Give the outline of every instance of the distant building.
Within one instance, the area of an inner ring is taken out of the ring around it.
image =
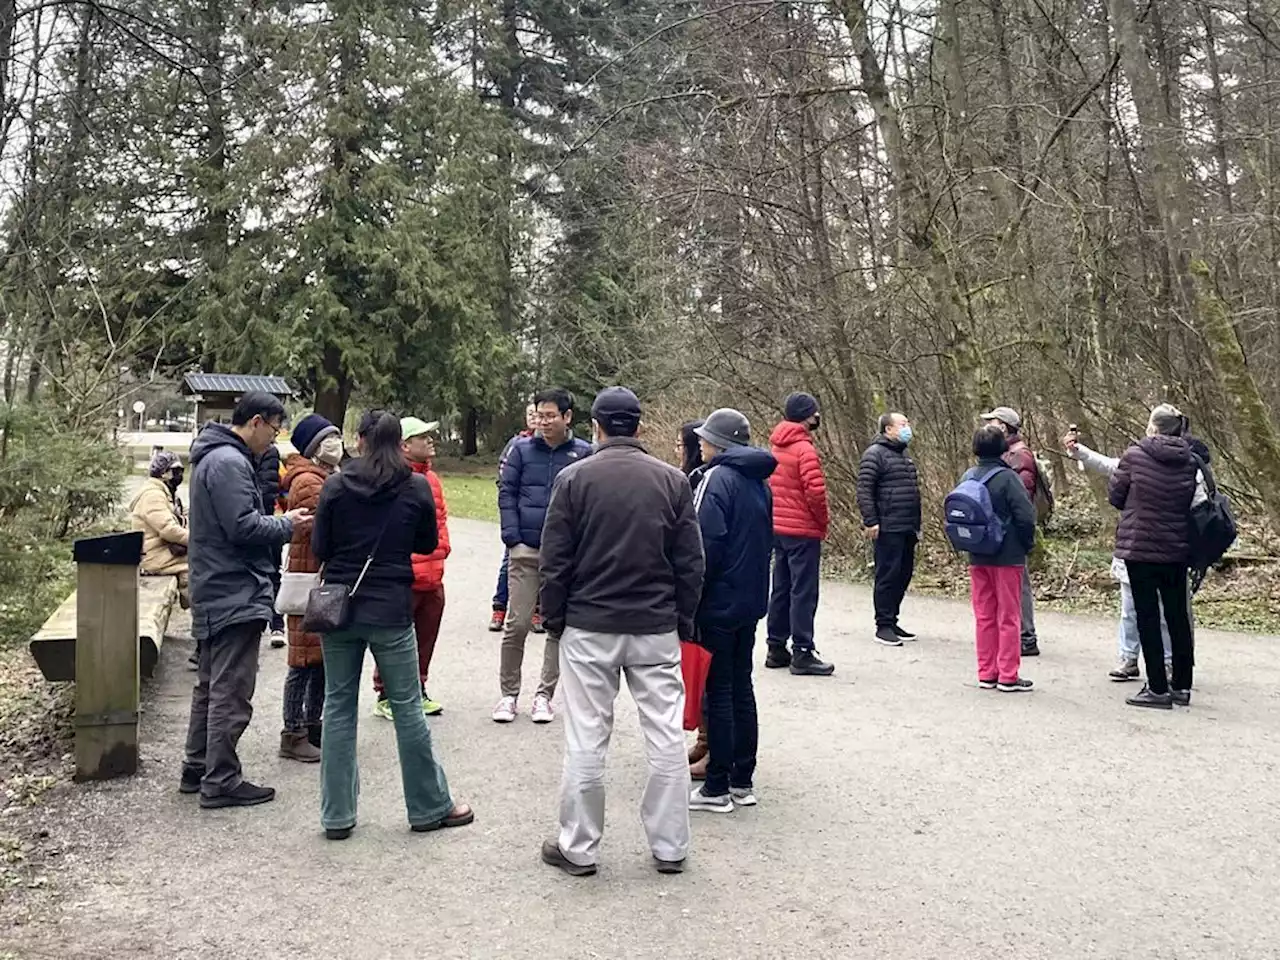
[[[248,392],[262,392],[271,394],[286,402],[293,398],[294,392],[285,379],[277,376],[223,374],[212,373],[189,373],[184,376],[181,392],[194,402],[194,423],[196,432],[205,422],[212,421],[228,423],[238,399]]]

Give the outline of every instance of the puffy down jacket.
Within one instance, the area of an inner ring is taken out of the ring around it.
[[[1161,435],[1145,438],[1124,453],[1111,479],[1109,497],[1111,504],[1122,512],[1116,535],[1115,556],[1123,560],[1152,563],[1186,564],[1190,559],[1189,530],[1190,509],[1196,492],[1198,468],[1185,438]]]
[[[522,544],[536,549],[540,548],[542,530],[553,484],[560,471],[592,454],[592,445],[573,437],[553,450],[539,434],[529,438],[515,440],[509,447],[501,472],[498,495],[502,541],[508,548]]]
[[[447,520],[447,510],[441,482],[428,463],[408,462],[413,472],[425,477],[430,487],[435,502],[438,537],[438,547],[430,554],[413,554],[411,558],[414,576],[414,591],[425,592],[435,590],[443,584],[445,562],[451,551]]]
[[[858,506],[865,527],[879,526],[882,533],[920,532],[921,528],[921,502],[916,464],[908,455],[906,445],[882,435],[874,441],[861,458],[856,489]]]
[[[324,483],[330,472],[309,459],[294,453],[285,462],[285,474],[280,484],[280,490],[285,499],[285,510],[304,509],[314,512],[317,508]],[[292,667],[306,667],[320,665],[323,661],[321,635],[305,633],[302,628],[303,617],[287,616],[286,623],[288,642],[288,665]],[[321,565],[311,549],[312,529],[309,524],[294,530],[289,549],[287,571],[293,573],[314,573],[319,571]]]
[[[784,421],[775,428],[771,436],[772,453],[778,464],[769,481],[773,497],[774,531],[776,535],[813,539],[826,539],[829,526],[829,512],[825,479],[820,458],[807,428],[798,422]]]

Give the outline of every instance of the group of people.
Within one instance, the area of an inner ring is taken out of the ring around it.
[[[558,687],[566,742],[558,834],[542,846],[543,861],[575,876],[595,873],[604,820],[604,767],[622,675],[637,705],[650,766],[641,814],[658,871],[680,872],[689,847],[689,811],[724,813],[753,804],[758,728],[752,673],[757,624],[766,619],[767,665],[800,676],[831,676],[835,669],[813,647],[822,547],[831,523],[822,463],[812,437],[822,424],[818,400],[802,392],[788,397],[767,449],[754,446],[747,416],[726,408],[684,425],[674,441],[680,469],[648,453],[639,438],[642,410],[633,392],[616,386],[599,392],[591,409],[593,444],[574,437],[574,397],[557,387],[536,394],[527,416],[527,432],[512,439],[502,457],[498,485],[503,560],[498,702],[491,719],[506,725],[518,718],[525,643],[538,615],[548,635],[529,716],[537,724],[551,723]],[[160,451],[134,507],[135,524],[144,531],[144,573],[178,574],[191,602],[197,673],[180,788],[208,808],[252,805],[273,800],[274,790],[245,780],[236,747],[251,717],[260,641],[283,609],[289,650],[280,756],[321,766],[322,824],[330,839],[347,839],[356,825],[357,770],[354,739],[365,650],[375,657],[376,714],[394,721],[410,826],[417,832],[472,823],[471,807],[454,802],[424,718],[444,711],[427,693],[428,674],[444,608],[443,572],[450,549],[444,491],[432,468],[434,423],[374,410],[360,420],[354,457],[345,449],[340,428],[314,413],[298,421],[274,492],[262,470],[286,417],[279,399],[252,392],[238,402],[229,424],[207,423],[192,445],[190,513],[176,499],[183,463]],[[1192,651],[1188,585],[1190,507],[1206,496],[1207,453],[1180,412],[1164,404],[1152,411],[1146,438],[1114,460],[1067,436],[1066,451],[1086,468],[1111,475],[1111,501],[1121,512],[1114,569],[1122,580],[1121,662],[1112,679],[1135,679],[1141,650],[1148,682],[1129,703],[1159,709],[1190,702]],[[948,535],[970,554],[979,686],[1013,693],[1030,690],[1020,659],[1039,654],[1026,561],[1052,497],[1048,478],[1020,435],[1021,419],[1011,408],[998,407],[984,415],[972,443],[976,462],[943,505]],[[874,640],[893,647],[915,638],[898,620],[913,573],[923,514],[909,418],[895,411],[880,418],[878,435],[861,458],[856,491],[862,526],[875,551]],[[319,634],[305,628],[303,611],[282,607],[281,575],[345,588],[350,608],[342,627]],[[710,653],[698,742],[686,751],[681,648],[694,642]]]

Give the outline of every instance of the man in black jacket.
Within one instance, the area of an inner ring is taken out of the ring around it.
[[[680,640],[691,640],[705,565],[691,486],[681,472],[648,455],[636,438],[642,412],[633,392],[617,386],[599,393],[591,410],[598,452],[558,473],[542,530],[539,563],[541,608],[550,634],[560,636],[560,689],[564,706],[566,753],[561,793],[559,835],[543,844],[542,860],[573,876],[594,875],[605,815],[604,772],[621,672],[625,672],[648,749],[649,777],[640,813],[659,872],[680,872],[689,847],[689,774],[683,732],[684,691],[680,667]]]
[[[198,644],[199,664],[191,711],[180,791],[200,795],[201,807],[248,806],[273,800],[274,790],[244,781],[236,747],[250,720],[261,636],[274,607],[273,580],[275,549],[292,538],[295,523],[311,522],[307,510],[294,510],[281,517],[264,515],[256,464],[279,430],[286,411],[278,399],[263,393],[249,393],[236,404],[230,427],[212,422],[201,431],[191,448],[189,572],[193,634]]]
[[[887,413],[879,419],[879,435],[862,456],[857,481],[857,501],[864,525],[864,535],[874,542],[876,564],[874,598],[876,625],[875,640],[883,645],[901,647],[904,640],[914,640],[916,636],[898,625],[901,603],[913,576],[915,553],[921,527],[921,500],[916,466],[906,452],[913,434],[910,422],[902,413]]]

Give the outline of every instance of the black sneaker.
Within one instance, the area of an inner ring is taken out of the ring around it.
[[[1144,686],[1138,694],[1125,700],[1127,704],[1137,707],[1154,709],[1171,710],[1173,702],[1172,696],[1168,693],[1158,694],[1151,691],[1149,687]]]
[[[899,647],[903,646],[903,641],[894,628],[890,626],[878,627],[874,638],[876,642],[886,646],[895,647]]]
[[[1191,690],[1182,690],[1172,689],[1170,695],[1173,703],[1177,705],[1189,707],[1191,704]]]
[[[343,828],[325,828],[326,839],[333,841],[342,841],[350,838],[354,829],[354,825]]]
[[[900,640],[917,640],[917,635],[907,630],[896,624],[892,626],[893,632]]]
[[[259,786],[243,780],[238,786],[228,793],[214,796],[201,795],[200,806],[205,809],[214,809],[230,807],[244,807],[257,805],[272,801],[275,797],[275,792],[273,788]]]
[[[661,874],[679,874],[684,872],[685,860],[671,861],[663,860],[655,857],[655,864],[657,872]]]
[[[791,666],[793,661],[792,654],[784,644],[769,643],[765,666],[770,669],[786,668]]]
[[[979,678],[978,685],[981,689],[994,690],[998,688],[998,680],[994,678],[987,679]]]
[[[1027,679],[1020,678],[1009,682],[998,682],[997,688],[1000,692],[1011,693],[1030,692],[1033,687],[1033,682]]]
[[[1040,653],[1037,641],[1034,640],[1029,643],[1023,643],[1021,647],[1021,656],[1026,657],[1038,657]]]
[[[179,789],[180,794],[194,794],[199,793],[201,782],[205,774],[204,769],[192,767],[184,764],[182,768]]]
[[[790,666],[790,671],[792,675],[813,676],[831,676],[834,672],[834,665],[823,661],[818,657],[815,650],[809,649],[801,649],[792,655]]]
[[[578,877],[592,876],[598,872],[596,864],[584,865],[574,864],[565,857],[556,840],[547,840],[542,843],[541,858],[543,862],[558,869],[571,876]]]

